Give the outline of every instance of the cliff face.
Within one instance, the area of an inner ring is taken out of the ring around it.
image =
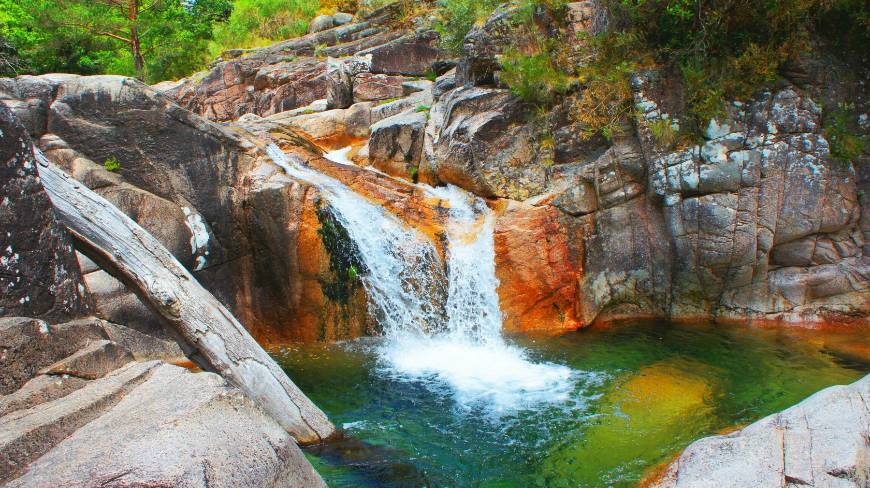
[[[657,146],[646,125],[660,114],[639,124],[633,135],[618,140],[597,159],[558,165],[549,173],[551,189],[532,203],[513,203],[501,217],[497,235],[504,305],[509,318],[506,326],[522,329],[539,327],[528,321],[528,311],[552,309],[549,320],[570,327],[626,316],[646,315],[677,319],[706,319],[746,321],[753,323],[864,324],[868,314],[868,259],[864,256],[865,236],[861,208],[865,185],[854,166],[831,160],[828,143],[820,132],[820,107],[792,86],[773,93],[764,93],[751,103],[731,105],[728,119],[711,122],[704,144],[676,151]],[[525,275],[522,270],[561,270],[561,278]],[[645,80],[638,78],[636,85],[637,104],[654,103],[644,97]]]
[[[267,340],[333,340],[372,333],[364,292],[330,270],[330,244],[324,241],[321,202],[317,189],[287,176],[261,152],[266,143],[275,142],[314,168],[341,181],[427,235],[439,246],[447,210],[412,183],[453,184],[487,199],[498,214],[495,229],[496,261],[505,330],[564,330],[627,317],[828,325],[865,324],[870,311],[866,163],[833,161],[822,128],[818,87],[785,83],[750,100],[729,104],[726,117],[711,121],[702,143],[688,147],[658,141],[653,131],[663,123],[679,124],[683,109],[681,87],[657,70],[637,72],[631,88],[638,119],[627,120],[611,139],[587,138],[574,116],[576,92],[556,101],[547,112],[530,118],[531,108],[499,84],[498,54],[514,41],[505,28],[513,10],[499,9],[466,37],[464,57],[453,59],[438,49],[437,34],[427,27],[403,28],[394,6],[366,17],[219,62],[205,73],[153,89],[121,77],[42,76],[2,80],[0,92],[50,158],[119,207],[159,239],[260,338]],[[106,318],[134,317],[147,321],[148,312],[117,281],[88,266],[85,280],[98,298],[96,306]],[[599,22],[589,3],[569,5],[571,35],[578,41]],[[327,150],[353,145],[348,155],[360,168],[323,160],[313,142]],[[847,87],[863,108],[864,87]],[[112,158],[121,164],[115,173],[102,167]],[[553,29],[553,19],[544,18],[539,29]],[[350,293],[332,293],[338,284]],[[418,78],[438,74],[434,82]]]

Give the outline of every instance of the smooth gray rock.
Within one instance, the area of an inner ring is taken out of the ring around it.
[[[100,416],[145,378],[150,370],[156,367],[157,363],[133,363],[107,376],[100,381],[92,382],[62,398],[25,410],[16,411],[0,418],[0,482],[7,482],[22,474],[28,465],[84,425]],[[44,484],[59,486],[65,484],[59,479],[47,477],[40,480]],[[114,448],[100,451],[100,456],[105,456],[104,452],[114,452]]]
[[[90,318],[61,324],[51,325],[39,319],[16,317],[0,318],[0,348],[3,352],[0,356],[0,393],[11,393],[37,374],[39,370],[69,356],[89,343],[107,339],[104,330]]]
[[[765,418],[737,432],[727,435],[704,438],[691,444],[669,468],[664,477],[652,486],[660,488],[670,488],[799,486],[818,487],[866,487],[870,478],[870,445],[867,441],[867,433],[870,428],[870,375],[850,385],[830,387],[817,393],[795,406]]]
[[[338,26],[347,24],[353,21],[353,15],[349,13],[337,12],[332,16],[334,24]]]
[[[477,87],[460,87],[443,95],[430,111],[444,113],[445,119],[431,136],[432,157],[426,157],[429,167],[423,172],[435,175],[438,182],[453,184],[482,196],[508,198],[521,200],[541,194],[546,190],[546,168],[543,162],[546,158],[539,142],[541,135],[535,126],[527,123],[524,117],[525,111],[521,102],[506,90]]]
[[[416,179],[416,174],[422,152],[423,139],[427,116],[426,111],[408,111],[382,120],[372,125],[368,146],[369,150],[369,160],[373,166],[391,175],[409,179]]]
[[[62,486],[69,487],[112,486],[185,486],[238,487],[270,486],[291,487],[322,487],[326,486],[288,434],[219,376],[211,373],[191,373],[179,367],[155,363],[139,363],[96,381],[58,401],[39,409],[16,413],[15,424],[23,427],[1,433],[2,440],[20,433],[25,425],[47,426],[57,429],[57,422],[73,413],[84,420],[95,402],[125,388],[123,397],[113,401],[88,423],[81,423],[63,438],[51,437],[54,444],[37,458],[36,453],[19,457],[27,466],[17,472],[20,476],[8,483],[8,487]],[[137,371],[147,371],[135,386],[129,378]]]
[[[93,341],[70,356],[43,369],[39,374],[50,375],[60,375],[71,376],[91,380],[98,379],[132,361],[134,357],[128,350],[109,340]]]
[[[308,33],[313,33],[323,31],[331,28],[335,26],[334,18],[330,15],[321,14],[312,19],[309,24],[308,29]]]
[[[0,417],[14,411],[26,409],[61,398],[89,383],[86,379],[63,375],[59,376],[40,375],[31,379],[15,392],[8,395],[0,396]]]

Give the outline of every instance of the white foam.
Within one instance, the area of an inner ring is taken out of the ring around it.
[[[350,160],[348,156],[353,147],[351,146],[346,147],[327,152],[323,155],[327,159],[340,164],[354,166],[355,164]]]
[[[574,389],[575,380],[573,371],[566,366],[543,362],[536,363],[529,360],[520,348],[506,344],[478,343],[459,341],[449,337],[412,337],[408,336],[391,341],[383,347],[381,352],[386,373],[397,379],[422,382],[430,390],[452,394],[460,407],[467,408],[483,407],[495,417],[548,404],[562,404],[568,402]]]
[[[378,349],[383,373],[397,379],[422,383],[433,391],[450,393],[461,407],[480,407],[497,416],[546,404],[563,403],[569,399],[576,383],[576,373],[566,366],[530,360],[522,349],[506,343],[501,335],[502,316],[497,292],[498,282],[495,274],[493,233],[494,216],[483,200],[455,187],[432,188],[420,185],[428,193],[445,201],[448,207],[446,276],[438,254],[429,240],[380,207],[366,200],[338,181],[315,171],[270,145],[266,152],[289,174],[317,186],[328,201],[336,219],[345,227],[366,267],[361,277],[367,293],[370,311],[384,331],[385,341]]]

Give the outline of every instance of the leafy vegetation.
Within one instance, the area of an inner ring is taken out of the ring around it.
[[[824,133],[830,144],[830,151],[833,158],[845,163],[855,162],[867,151],[867,143],[866,138],[859,135],[856,125],[855,105],[842,103],[834,110],[827,112],[824,121]]]
[[[546,51],[528,55],[515,50],[510,50],[502,56],[501,65],[503,69],[500,80],[508,86],[512,92],[528,103],[541,104],[552,102],[555,96],[565,93],[570,85],[570,78],[558,67],[554,65],[552,58]]]
[[[104,168],[108,171],[115,172],[121,169],[121,165],[119,161],[113,156],[104,161]]]
[[[309,22],[316,14],[356,9],[356,0],[0,0],[0,69],[0,76],[27,73],[65,72],[84,74],[118,74],[138,77],[150,83],[183,77],[205,67],[207,63],[227,49],[258,47],[305,33]]]
[[[22,62],[17,72],[39,73],[57,71],[87,74],[108,73],[131,75],[150,81],[184,76],[205,63],[207,58],[206,44],[211,37],[212,24],[226,18],[232,5],[227,0],[199,0],[189,4],[179,0],[0,0],[0,35],[16,48]]]
[[[445,0],[439,10],[436,30],[440,33],[442,46],[446,50],[457,55],[461,55],[464,38],[476,23],[483,22],[501,2],[500,0]]]
[[[594,99],[610,92],[608,103],[592,105],[590,100],[584,108],[593,112],[581,115],[592,132],[604,132],[612,126],[614,114],[624,112],[630,101],[626,89],[629,75],[639,66],[655,64],[679,73],[686,91],[686,112],[681,116],[684,135],[697,137],[708,120],[722,114],[725,100],[747,98],[764,85],[777,79],[781,67],[807,50],[813,37],[823,36],[831,43],[856,52],[870,43],[870,6],[865,2],[853,0],[786,0],[775,2],[762,2],[755,0],[713,0],[706,2],[691,0],[608,0],[606,4],[612,21],[610,32],[592,41],[598,49],[595,58],[580,76],[588,83],[598,84],[588,98]]]

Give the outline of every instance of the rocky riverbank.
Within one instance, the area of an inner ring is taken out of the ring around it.
[[[609,139],[581,137],[585,129],[572,117],[576,93],[531,119],[530,108],[500,83],[497,56],[510,42],[501,28],[512,10],[501,9],[467,35],[464,55],[457,58],[441,50],[437,33],[425,18],[411,26],[398,21],[399,7],[389,6],[363,18],[326,22],[308,35],[217,61],[209,70],[180,81],[150,87],[128,77],[47,75],[0,79],[2,147],[0,265],[1,400],[0,481],[16,486],[103,484],[254,485],[320,486],[322,482],[286,432],[240,391],[213,373],[193,373],[172,364],[190,353],[174,341],[177,335],[123,280],[74,249],[74,241],[55,217],[39,178],[31,144],[80,184],[100,195],[153,236],[261,342],[336,340],[376,334],[377,328],[356,275],[346,264],[347,238],[316,187],[290,176],[265,153],[267,144],[277,144],[293,159],[339,181],[429,237],[443,255],[448,202],[432,196],[423,185],[454,185],[486,199],[495,212],[495,262],[506,331],[563,331],[619,319],[645,317],[783,326],[867,328],[870,315],[870,172],[866,154],[854,165],[834,160],[822,129],[821,104],[836,90],[853,92],[859,110],[866,110],[866,86],[832,82],[815,71],[728,106],[727,116],[710,121],[702,142],[686,146],[655,136],[663,124],[678,124],[685,104],[678,85],[662,70],[646,69],[634,74],[631,89],[638,116]],[[691,446],[664,483],[677,483],[719,458],[700,454],[708,444],[751,443],[773,430],[750,427],[734,436]],[[573,23],[562,27],[576,36],[595,30],[591,1],[569,4]],[[861,472],[846,465],[815,470],[825,462],[812,458],[813,481],[790,468],[777,471],[785,478],[820,484],[834,470]],[[832,449],[813,453],[827,460],[852,449],[817,438]],[[349,147],[346,161],[324,158],[324,152]],[[867,423],[866,411],[854,406],[844,418]],[[848,396],[818,395],[841,404],[868,392]],[[96,458],[101,445],[117,454],[109,460]]]

